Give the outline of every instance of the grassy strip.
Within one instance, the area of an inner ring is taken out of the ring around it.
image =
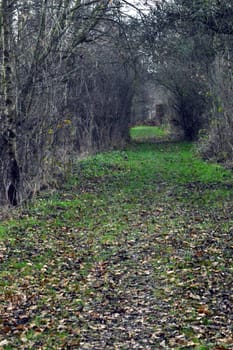
[[[144,141],[153,139],[157,140],[166,138],[168,136],[169,132],[168,127],[167,125],[164,125],[159,127],[157,126],[138,126],[131,128],[130,133],[131,138],[136,141],[144,140]]]
[[[111,318],[116,312],[110,302],[111,298],[116,302],[123,295],[124,314],[131,313],[128,305],[135,302],[127,299],[127,289],[132,295],[141,288],[146,296],[148,288],[152,301],[141,310],[147,314],[145,334],[150,329],[147,338],[152,349],[168,348],[173,349],[230,349],[233,343],[230,334],[230,282],[232,271],[232,244],[229,233],[233,228],[232,206],[233,188],[233,174],[217,165],[204,163],[193,155],[191,144],[183,143],[154,145],[145,143],[132,145],[127,150],[101,154],[89,158],[78,163],[73,175],[62,190],[39,199],[30,209],[22,209],[20,218],[1,225],[0,257],[1,261],[0,279],[1,293],[0,345],[4,350],[19,349],[55,349],[82,348],[99,349],[94,340],[101,336],[101,324],[109,324],[109,334],[113,331],[115,320],[111,326]],[[112,341],[118,341],[120,349],[132,349],[133,333],[125,331],[128,338],[122,339],[120,330]],[[137,277],[134,288],[133,276],[145,276],[145,269],[150,277],[149,282]]]

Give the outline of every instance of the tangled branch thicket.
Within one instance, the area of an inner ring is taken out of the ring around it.
[[[118,8],[111,5],[109,0],[77,2],[67,0],[61,1],[56,4],[52,1],[19,1],[11,2],[4,0],[2,4],[2,29],[7,20],[7,27],[1,41],[2,82],[1,89],[1,121],[0,154],[1,204],[9,202],[14,205],[29,197],[42,187],[56,183],[59,177],[64,176],[70,165],[73,156],[121,144],[127,140],[134,74],[127,56],[117,46],[122,28],[113,19]],[[16,164],[18,180],[11,164],[11,159]],[[13,198],[9,193],[10,188],[14,189]]]

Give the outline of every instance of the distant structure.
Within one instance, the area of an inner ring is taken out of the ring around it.
[[[170,120],[174,118],[175,111],[173,107],[174,103],[171,94],[163,87],[158,85],[153,81],[147,81],[139,86],[135,95],[134,98],[132,110],[132,124],[137,124],[141,123],[151,125],[160,125],[165,123],[169,123]]]

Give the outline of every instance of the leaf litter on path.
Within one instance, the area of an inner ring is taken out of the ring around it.
[[[22,222],[11,229],[9,235],[1,241],[0,250],[1,275],[0,304],[0,349],[79,349],[83,350],[122,349],[232,349],[233,299],[232,286],[233,218],[231,201],[227,200],[212,208],[201,203],[203,186],[190,185],[193,193],[182,192],[185,186],[172,184],[156,175],[145,173],[145,161],[141,168],[134,169],[129,154],[127,165],[120,166],[120,177],[103,177],[95,186],[95,178],[87,180],[87,192],[85,188],[85,177],[82,183],[82,193],[77,195],[79,187],[67,190],[51,203],[42,202],[34,213],[22,213]],[[135,178],[134,171],[137,171],[137,184],[132,184]],[[132,161],[137,163],[136,152]]]

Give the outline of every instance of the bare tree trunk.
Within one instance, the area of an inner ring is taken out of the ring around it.
[[[1,35],[3,56],[2,57],[2,78],[3,100],[3,104],[1,113],[2,125],[2,137],[3,141],[2,156],[4,160],[3,180],[3,184],[5,192],[5,202],[15,206],[20,202],[20,174],[17,156],[16,131],[16,114],[15,95],[12,59],[12,27],[14,8],[16,1],[8,0],[2,0],[1,5]]]

